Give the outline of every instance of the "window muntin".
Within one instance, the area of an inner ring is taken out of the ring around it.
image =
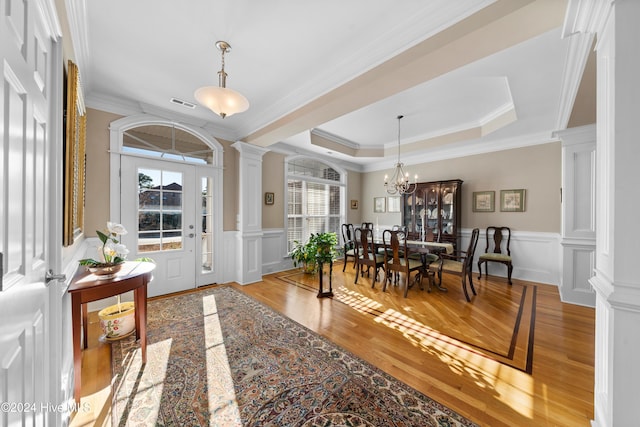
[[[306,241],[311,233],[334,232],[339,235],[340,224],[344,221],[344,178],[342,174],[330,166],[315,159],[298,158],[289,162],[287,166],[288,175],[287,186],[287,250],[292,251],[295,241]]]
[[[138,154],[153,157],[159,157],[168,160],[176,160],[190,163],[205,164],[214,164],[215,156],[215,151],[208,146],[198,137],[182,129],[172,126],[158,125],[152,125],[140,126],[123,132],[122,149],[123,153]]]
[[[144,168],[138,168],[138,252],[146,252],[176,250],[182,249],[183,243],[183,174],[179,172]]]

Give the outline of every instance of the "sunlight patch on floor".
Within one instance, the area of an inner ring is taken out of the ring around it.
[[[143,365],[139,362],[134,363],[134,359],[141,359],[141,350],[131,351],[123,351],[126,355],[122,362],[123,366],[123,370],[120,383],[115,386],[114,395],[119,396],[117,405],[123,407],[128,407],[131,409],[138,407],[136,400],[141,399],[151,393],[158,397],[155,401],[160,402],[159,396],[162,396],[164,381],[172,343],[171,339],[170,339],[147,345],[147,356],[153,354],[155,359],[154,363],[150,363]],[[159,409],[159,404],[150,408],[151,412],[148,419],[149,420],[157,421]],[[140,367],[137,373],[130,372],[136,366]],[[116,420],[116,425],[120,425],[121,420]],[[156,372],[151,372],[152,366]],[[158,379],[152,382],[153,377]],[[124,414],[120,411],[120,417]]]
[[[336,299],[362,313],[370,313],[375,310],[379,310],[384,307],[382,304],[376,301],[364,296],[357,292],[343,288],[340,290],[344,293],[334,295],[334,299]]]
[[[405,337],[431,354],[436,356],[454,372],[460,375],[464,374],[474,379],[476,385],[491,392],[497,400],[507,405],[523,416],[529,418],[533,417],[533,395],[534,389],[533,378],[526,373],[505,365],[495,360],[490,359],[472,347],[437,331],[396,310],[390,308],[385,310],[382,304],[359,293],[346,289],[341,289],[345,294],[334,297],[357,311],[364,313],[369,313],[374,310],[383,313],[377,314],[374,321],[402,333]]]
[[[207,376],[208,403],[211,425],[242,426],[232,378],[221,328],[219,320],[215,296],[211,295],[203,298],[203,307]]]

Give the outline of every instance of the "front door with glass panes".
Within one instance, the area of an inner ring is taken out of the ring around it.
[[[197,242],[207,221],[197,220],[201,213],[196,213],[196,195],[201,192],[196,182],[196,167],[188,164],[129,156],[122,156],[121,197],[122,223],[129,232],[121,238],[130,251],[128,260],[146,257],[153,259],[157,264],[154,274],[154,278],[148,289],[148,296],[161,295],[196,288]]]

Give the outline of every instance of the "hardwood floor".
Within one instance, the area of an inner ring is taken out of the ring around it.
[[[371,279],[365,276],[354,286],[354,271],[349,265],[343,275],[341,264],[336,264],[333,275],[334,298],[317,298],[317,278],[294,270],[264,276],[262,282],[244,286],[232,285],[336,343],[420,391],[481,425],[492,426],[589,426],[593,415],[594,335],[595,309],[561,303],[556,286],[513,280],[513,286],[508,285],[506,279],[491,276],[474,281],[478,294],[469,304],[465,300],[458,277],[444,277],[447,293],[434,288],[430,293],[417,287],[410,288],[407,299],[402,297],[404,281],[398,286],[389,286],[384,294],[379,282],[371,289]],[[99,334],[97,323],[91,323],[89,349],[84,353],[82,396],[90,411],[80,412],[72,419],[71,426],[110,425],[110,345],[100,343],[95,339]]]

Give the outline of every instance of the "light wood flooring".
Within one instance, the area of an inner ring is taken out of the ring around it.
[[[354,284],[354,270],[350,264],[342,274],[342,263],[336,263],[333,272],[333,298],[317,298],[317,277],[305,275],[296,270],[265,275],[262,282],[244,286],[233,286],[343,347],[416,389],[483,426],[589,426],[593,415],[594,335],[595,309],[561,303],[557,287],[514,279],[511,287],[504,278],[491,276],[474,281],[478,294],[467,304],[462,292],[459,277],[445,275],[444,284],[448,292],[433,289],[427,293],[427,279],[423,281],[424,291],[416,285],[410,289],[407,298],[403,298],[404,277],[398,286],[390,285],[383,294],[380,281],[371,287],[372,277],[363,276]],[[82,402],[88,410],[74,415],[71,426],[110,425],[110,344],[103,344],[96,339],[100,334],[96,317],[91,315],[89,347],[83,357]]]

